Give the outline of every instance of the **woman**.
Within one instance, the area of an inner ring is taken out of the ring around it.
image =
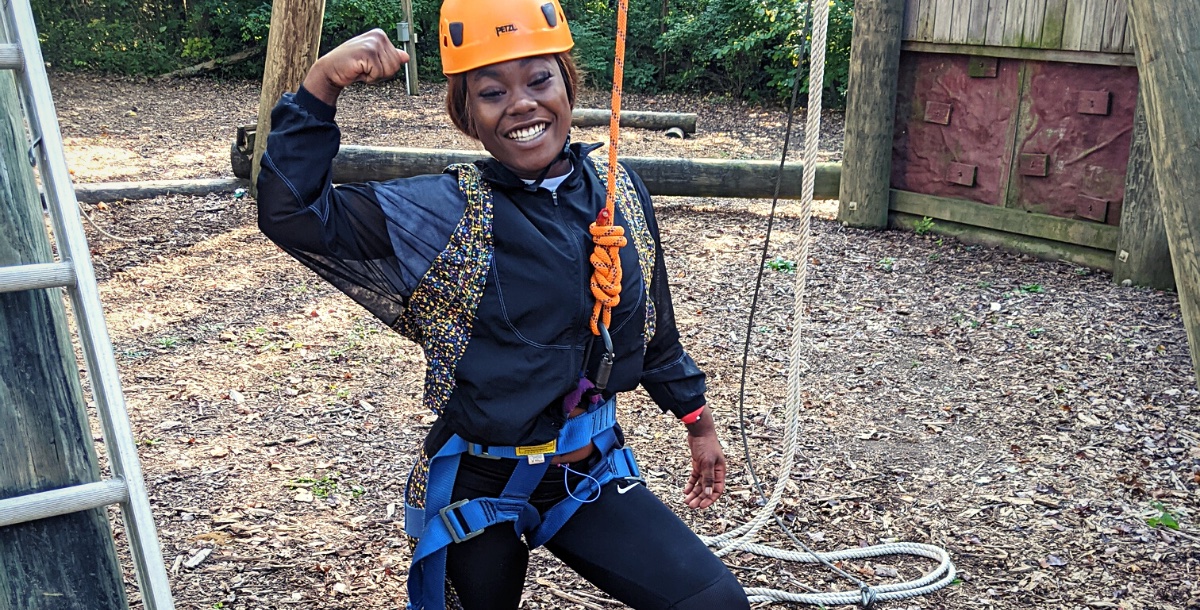
[[[619,294],[594,329],[590,226],[605,207],[605,164],[587,157],[598,145],[570,144],[569,131],[579,76],[569,54],[572,38],[557,0],[446,0],[442,8],[440,39],[450,118],[461,131],[480,141],[494,159],[450,167],[441,175],[332,187],[331,162],[340,147],[334,109],[341,90],[355,82],[375,82],[394,75],[408,59],[378,29],[350,40],[317,61],[296,94],[285,94],[273,112],[273,127],[258,183],[260,228],[266,235],[389,325],[421,345],[428,361],[424,402],[438,414],[406,492],[406,528],[416,541],[409,583],[410,608],[514,609],[520,601],[530,548],[541,544],[602,590],[635,609],[748,609],[745,593],[730,572],[668,508],[644,487],[615,422],[614,394],[642,385],[659,406],[684,421],[693,463],[684,497],[690,508],[708,508],[724,491],[725,461],[705,399],[705,377],[679,343],[650,196],[638,177],[620,167],[614,225],[618,228]]]

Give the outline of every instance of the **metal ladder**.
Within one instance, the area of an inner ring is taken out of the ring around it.
[[[70,297],[97,410],[102,426],[113,479],[0,500],[0,527],[118,504],[121,508],[144,607],[148,610],[173,610],[174,605],[115,362],[77,202],[68,171],[63,146],[29,0],[0,0],[4,4],[0,17],[0,70],[14,70],[31,136],[30,162],[39,170],[61,262],[0,267],[0,293],[51,288],[66,288]]]

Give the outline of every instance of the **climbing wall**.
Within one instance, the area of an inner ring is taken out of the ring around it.
[[[902,54],[893,153],[892,187],[900,190],[1114,225],[1119,224],[1137,93],[1137,73],[1133,67],[1094,65],[907,51]]]

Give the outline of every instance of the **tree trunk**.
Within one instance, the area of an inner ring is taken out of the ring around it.
[[[316,61],[319,50],[325,0],[273,0],[266,61],[258,111],[257,138],[254,150],[251,183],[251,191],[256,195],[256,185],[261,157],[266,148],[268,136],[271,130],[270,112],[283,93],[297,90],[307,72]]]
[[[0,293],[0,498],[10,498],[99,480],[99,469],[74,355],[60,289]],[[127,608],[121,573],[105,509],[97,509],[0,528],[0,608],[23,608],[115,610]],[[0,165],[0,180],[0,266],[51,262],[53,258],[43,222],[39,195],[25,151],[29,147],[12,72],[0,74]]]
[[[1129,13],[1133,21],[1138,63],[1157,183],[1183,319],[1187,332],[1194,367],[1200,380],[1200,203],[1197,199],[1200,188],[1200,116],[1194,108],[1200,96],[1200,5],[1194,0],[1129,0]]]
[[[855,7],[845,123],[844,160],[844,178],[841,189],[839,220],[851,226],[867,228],[886,228],[888,221],[892,149],[902,27],[906,0],[859,0]]]

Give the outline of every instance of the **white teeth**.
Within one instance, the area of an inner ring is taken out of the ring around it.
[[[532,140],[546,131],[546,124],[541,123],[533,126],[511,132],[506,136],[510,139],[520,142],[524,142]]]

